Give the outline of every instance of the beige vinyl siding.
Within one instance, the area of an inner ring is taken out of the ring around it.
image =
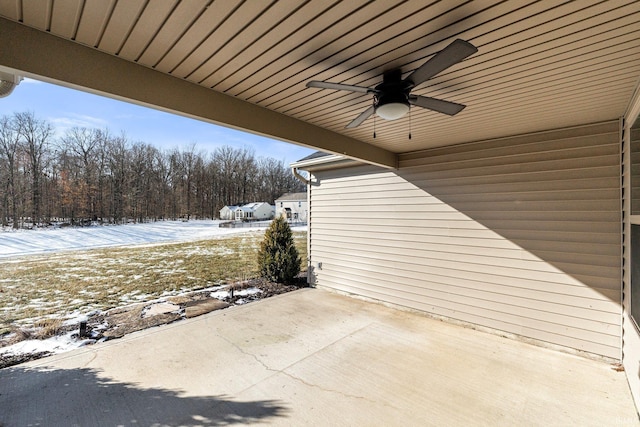
[[[637,93],[635,105],[635,114],[630,114],[624,133],[624,147],[622,172],[624,189],[624,196],[623,205],[625,213],[625,227],[624,252],[625,256],[624,281],[624,305],[625,309],[623,320],[623,362],[630,388],[636,403],[636,407],[640,409],[640,329],[638,325],[638,317],[636,310],[632,308],[634,293],[632,289],[632,278],[632,271],[640,260],[640,254],[636,253],[638,241],[632,244],[631,227],[640,224],[640,166],[640,128],[640,120],[637,115],[640,108],[640,93]]]
[[[312,172],[316,181],[311,187],[310,255],[316,284],[563,346],[619,359],[621,340],[621,250],[620,150],[618,124],[614,122],[520,137],[431,150],[401,156],[400,170],[395,171],[366,166]]]
[[[640,129],[631,129],[630,152],[630,161],[631,173],[630,177],[631,193],[631,198],[630,215],[640,215]]]

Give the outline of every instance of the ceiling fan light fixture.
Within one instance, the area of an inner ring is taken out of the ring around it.
[[[380,97],[376,109],[376,114],[380,117],[386,120],[395,120],[400,118],[407,114],[410,108],[409,102],[407,96],[403,94],[385,94]]]

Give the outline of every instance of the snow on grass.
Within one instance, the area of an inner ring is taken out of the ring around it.
[[[195,220],[191,221],[162,221],[138,224],[92,226],[88,227],[26,230],[16,230],[5,228],[0,233],[0,258],[49,253],[72,250],[80,250],[121,246],[132,246],[159,243],[192,241],[216,238],[259,230],[264,230],[264,228],[219,228],[220,221],[208,220]]]
[[[12,345],[1,347],[14,339],[22,331],[32,336],[51,322],[58,322],[63,327],[75,326],[93,314],[124,305],[142,302],[152,304],[196,290],[201,290],[222,299],[229,295],[224,284],[253,277],[257,274],[255,255],[265,229],[233,229],[219,228],[216,221],[168,221],[159,223],[25,231],[0,231],[0,357],[6,355],[47,352],[56,353],[79,347],[94,341],[79,339],[72,332],[46,339],[28,339]],[[302,260],[306,258],[306,227],[293,229]],[[234,290],[234,296],[249,296],[260,291],[256,288]],[[240,298],[235,304],[244,303]]]
[[[0,354],[4,356],[13,356],[23,354],[28,354],[49,353],[54,354],[68,351],[96,342],[92,339],[87,339],[77,340],[73,336],[76,332],[70,332],[63,335],[53,337],[43,340],[32,339],[21,341],[12,345],[4,347],[0,349]]]

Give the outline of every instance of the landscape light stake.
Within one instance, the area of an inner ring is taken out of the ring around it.
[[[79,325],[79,338],[82,338],[87,337],[87,322],[85,321],[81,321]]]

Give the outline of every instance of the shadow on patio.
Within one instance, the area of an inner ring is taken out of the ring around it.
[[[0,424],[4,427],[30,425],[154,425],[217,425],[240,424],[297,425],[409,425],[432,426],[455,425],[594,425],[640,425],[624,374],[613,369],[610,364],[531,345],[522,342],[317,289],[301,290],[126,336],[122,338],[0,371]]]
[[[253,424],[259,421],[269,422],[272,418],[286,416],[287,410],[280,402],[268,400],[254,401],[234,401],[225,396],[206,397],[200,396],[183,396],[177,391],[158,388],[140,388],[133,384],[118,382],[102,376],[96,370],[87,368],[69,369],[54,369],[17,367],[8,370],[10,375],[3,376],[3,381],[21,385],[11,389],[11,394],[0,397],[5,404],[11,405],[9,410],[5,409],[0,419],[9,417],[6,426],[19,425],[42,426],[102,425],[179,426],[215,426],[241,424]],[[11,418],[19,413],[19,419]]]

